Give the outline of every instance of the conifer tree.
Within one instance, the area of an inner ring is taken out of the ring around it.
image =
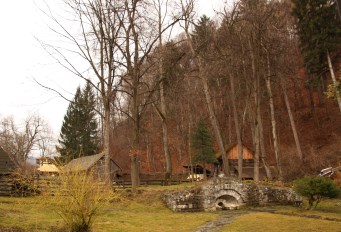
[[[73,101],[69,104],[66,115],[65,114],[60,134],[59,144],[60,145],[56,147],[61,156],[61,162],[67,162],[72,159],[77,158],[80,156],[94,155],[93,154],[97,153],[99,141],[97,133],[98,127],[96,120],[96,115],[94,110],[95,100],[94,94],[91,87],[89,82],[82,91],[79,86],[78,88]]]
[[[212,147],[212,139],[207,127],[204,121],[200,120],[195,131],[194,132],[192,136],[192,147],[194,151],[193,157],[193,161],[196,163],[201,163],[203,166],[205,172],[205,164],[208,163],[212,163],[216,162],[215,152],[214,151]]]
[[[297,19],[297,32],[300,39],[300,45],[305,64],[310,75],[316,77],[321,75],[328,70],[327,67],[327,54],[332,52],[339,47],[341,40],[341,26],[335,1],[327,0],[293,0],[294,5],[293,14]]]
[[[211,46],[214,40],[215,27],[213,22],[210,18],[205,15],[201,16],[198,22],[194,27],[194,31],[191,36],[192,36],[193,43],[195,47],[196,51],[196,52],[200,57],[205,59],[208,55],[212,53],[213,50]]]
[[[335,51],[338,51],[341,40],[341,26],[340,19],[338,14],[336,1],[326,0],[293,0],[294,5],[293,12],[294,15],[297,19],[297,30],[301,44],[301,52],[304,58],[305,64],[310,75],[314,79],[310,79],[310,84],[318,83],[317,80],[320,80],[323,75],[328,69],[334,85],[337,86],[339,82],[335,74],[332,62],[332,56]],[[336,88],[334,91],[339,107],[341,113],[341,98],[340,93]]]

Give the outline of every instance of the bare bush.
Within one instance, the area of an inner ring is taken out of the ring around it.
[[[39,194],[40,192],[36,183],[34,173],[34,167],[32,167],[27,165],[18,168],[13,171],[9,176],[9,183],[11,183],[13,187],[11,191],[11,195],[13,196],[22,197],[30,196]]]
[[[100,212],[101,207],[111,198],[111,190],[105,186],[101,180],[95,177],[94,172],[90,171],[89,173],[81,172],[61,172],[58,181],[60,181],[60,188],[54,189],[53,193],[47,195],[47,198],[50,204],[53,208],[63,219],[70,232],[84,232],[91,231],[95,218]]]

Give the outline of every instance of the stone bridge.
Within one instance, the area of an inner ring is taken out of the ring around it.
[[[204,182],[201,186],[191,190],[187,190],[179,192],[175,192],[164,194],[163,199],[169,208],[170,208],[174,211],[186,212],[195,211],[213,211],[220,210],[237,209],[241,206],[245,205],[252,206],[259,206],[273,204],[280,204],[284,205],[301,203],[301,199],[292,189],[288,188],[251,184],[244,183],[236,180],[225,178],[217,178]]]

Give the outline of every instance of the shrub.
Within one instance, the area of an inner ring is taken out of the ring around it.
[[[315,176],[305,176],[304,178],[294,181],[294,188],[295,192],[303,196],[308,198],[309,205],[308,209],[316,208],[316,207],[320,201],[324,198],[333,198],[337,197],[340,192],[340,190],[336,185],[331,179],[327,177]]]
[[[60,187],[53,195],[48,197],[50,204],[54,209],[62,218],[71,232],[90,232],[95,218],[99,213],[99,211],[105,202],[110,199],[112,193],[110,187],[106,187],[93,173],[77,172],[62,172],[60,175]]]
[[[28,167],[23,166],[16,169],[12,171],[12,172],[8,178],[9,179],[9,183],[13,186],[11,191],[11,195],[13,196],[20,197],[24,197],[29,196],[36,195],[40,193],[37,186],[35,182],[34,171]]]

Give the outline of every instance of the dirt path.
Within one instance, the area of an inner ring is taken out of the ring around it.
[[[217,220],[208,222],[206,223],[202,226],[197,229],[196,232],[219,232],[225,226],[231,223],[232,223],[233,219],[236,217],[246,214],[250,213],[252,211],[236,210],[234,211],[225,211],[219,216]]]

